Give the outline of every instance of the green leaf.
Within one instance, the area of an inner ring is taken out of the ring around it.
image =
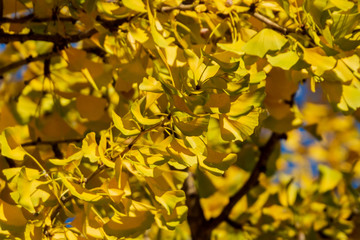
[[[263,58],[267,52],[271,51],[275,51],[279,50],[287,43],[287,39],[284,36],[277,32],[273,30],[266,28],[259,32],[244,45],[243,50],[246,54],[250,55],[254,55]]]

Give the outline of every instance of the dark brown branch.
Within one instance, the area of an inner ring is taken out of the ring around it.
[[[250,8],[250,10],[244,13],[250,14],[259,20],[263,22],[268,26],[274,30],[286,35],[286,34],[294,32],[296,32],[292,29],[291,29],[281,26],[275,22],[263,15],[255,11],[257,9]],[[174,10],[182,10],[180,11],[193,10],[196,6],[197,5],[189,4],[181,4],[178,6],[174,7],[166,6],[162,7],[160,11],[163,12],[168,12]]]
[[[0,23],[19,23],[34,22],[38,23],[45,22],[49,22],[54,21],[53,17],[46,17],[42,18],[38,17],[35,17],[34,14],[30,14],[23,17],[17,18],[8,18],[6,17],[0,18]],[[58,17],[54,20],[57,21],[70,22],[74,23],[79,20],[71,17]]]
[[[236,229],[243,229],[243,226],[241,224],[234,221],[228,218],[225,219],[226,223],[227,223],[231,226]]]
[[[92,29],[87,32],[74,35],[69,35],[71,36],[64,37],[58,34],[54,35],[41,34],[33,33],[32,32],[28,34],[12,34],[4,33],[2,30],[0,33],[0,43],[8,43],[16,41],[18,41],[22,42],[30,40],[41,41],[52,42],[57,45],[62,46],[89,38],[96,33],[97,33],[97,29]]]
[[[0,68],[0,76],[7,72],[12,70],[13,69],[17,68],[29,63],[44,60],[50,58],[53,56],[57,55],[57,53],[55,52],[51,52],[47,53],[41,54],[36,57],[32,57],[32,56],[26,58],[10,64],[6,66]]]
[[[34,146],[39,145],[52,145],[56,144],[67,143],[80,142],[84,139],[66,139],[62,140],[48,141],[34,141],[21,144],[22,147]]]
[[[258,184],[258,179],[261,173],[265,172],[267,163],[276,145],[279,141],[279,140],[285,136],[282,134],[273,133],[268,141],[260,150],[261,151],[259,159],[252,172],[250,176],[243,186],[229,199],[229,202],[224,208],[218,217],[210,219],[206,224],[206,228],[212,230],[218,226],[221,222],[226,221],[231,211],[238,201],[249,192],[252,188]]]
[[[192,239],[209,239],[210,237],[211,232],[207,232],[205,236],[201,236],[204,232],[203,233],[202,228],[206,222],[206,221],[200,202],[200,197],[196,188],[194,180],[194,176],[190,171],[188,177],[185,181],[183,189],[186,195],[186,204],[188,208],[188,213],[187,218],[190,229]]]
[[[103,27],[107,29],[111,32],[114,32],[118,30],[119,26],[120,26],[125,23],[131,21],[131,19],[132,19],[138,16],[139,15],[135,15],[127,18],[123,18],[114,20],[106,20],[99,17],[96,18],[96,22],[97,20]]]
[[[291,29],[284,27],[281,26],[275,22],[261,14],[257,12],[250,13],[252,14],[255,18],[263,22],[268,26],[274,30],[275,30],[286,35],[287,34],[292,32],[296,32],[292,29]]]
[[[41,54],[36,57],[32,57],[32,56],[26,58],[10,64],[6,66],[0,68],[0,76],[1,76],[5,73],[29,63],[38,61],[50,59],[52,57],[59,55],[59,52],[50,52],[42,54]],[[106,52],[100,48],[96,47],[92,47],[90,48],[81,49],[89,53],[91,53],[97,55],[102,58],[106,55]]]

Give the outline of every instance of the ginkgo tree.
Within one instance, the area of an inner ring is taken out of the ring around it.
[[[360,219],[360,123],[360,0],[197,0],[193,1],[165,0],[0,0],[0,7],[0,219],[0,239],[178,239],[358,239]]]

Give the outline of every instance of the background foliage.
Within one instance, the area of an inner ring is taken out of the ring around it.
[[[0,5],[0,47],[0,109],[0,239],[190,239],[357,239],[359,228],[360,138],[359,134],[360,104],[360,33],[359,18],[360,0],[279,0],[275,1],[227,0],[184,1],[176,0],[1,0]]]

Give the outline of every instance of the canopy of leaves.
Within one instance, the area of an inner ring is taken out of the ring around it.
[[[0,239],[200,239],[358,239],[360,219],[359,185],[360,181],[360,0],[202,0],[190,1],[172,0],[0,0]]]

